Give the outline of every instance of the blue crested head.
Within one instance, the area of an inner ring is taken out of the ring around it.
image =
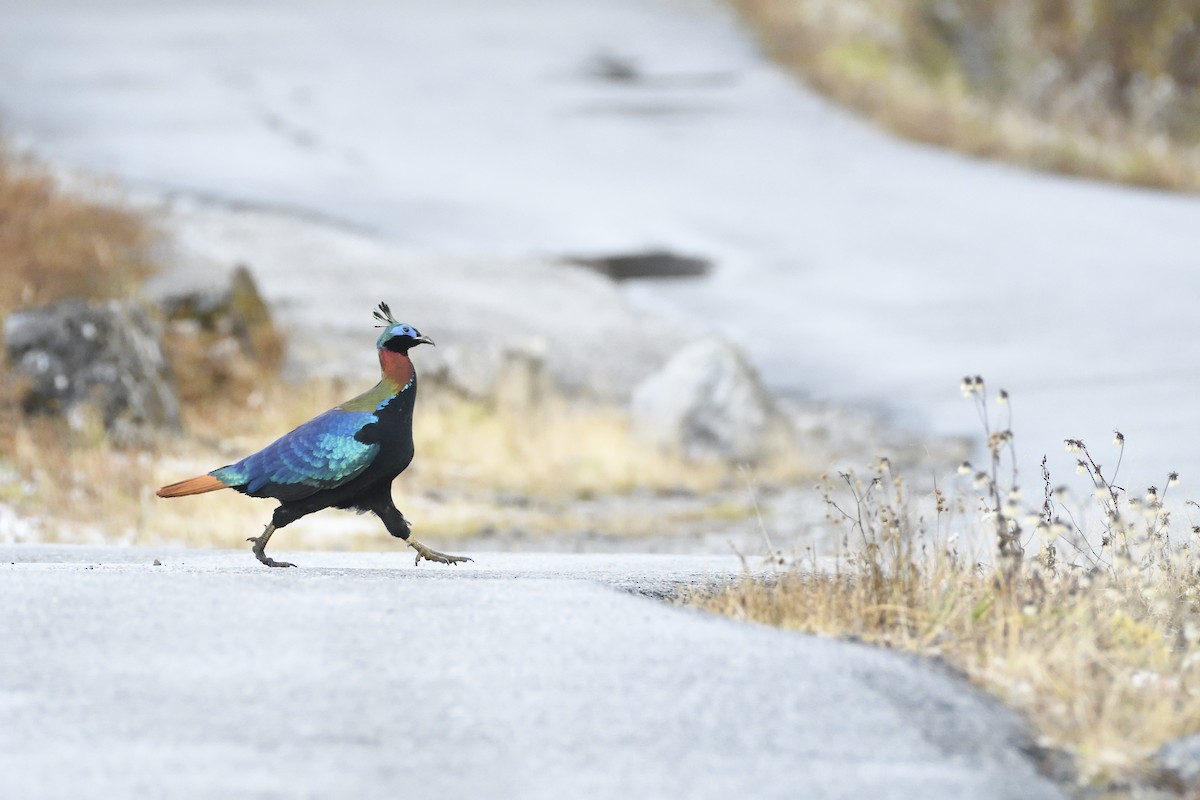
[[[430,338],[422,335],[418,330],[410,325],[396,321],[386,303],[380,303],[379,309],[374,312],[374,317],[384,323],[384,329],[377,340],[377,348],[404,353],[417,344],[435,344]]]

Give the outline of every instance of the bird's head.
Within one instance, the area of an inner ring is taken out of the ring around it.
[[[377,341],[377,349],[405,353],[412,347],[421,344],[435,344],[430,338],[422,335],[419,331],[410,325],[398,322],[394,318],[387,304],[381,302],[379,308],[374,313],[375,318],[383,323],[383,330]]]

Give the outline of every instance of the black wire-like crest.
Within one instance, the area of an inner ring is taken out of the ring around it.
[[[386,302],[380,302],[378,309],[373,312],[373,317],[385,324],[374,326],[378,328],[396,324],[398,321],[394,318],[390,309]]]

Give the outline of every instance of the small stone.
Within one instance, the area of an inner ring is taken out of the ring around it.
[[[737,461],[757,461],[766,454],[772,436],[786,427],[756,373],[741,351],[723,340],[710,338],[693,343],[675,355],[657,372],[651,375],[634,388],[630,408],[634,430],[641,438],[675,450],[692,459],[716,458]]]

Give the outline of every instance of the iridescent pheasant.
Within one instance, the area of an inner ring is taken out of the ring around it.
[[[289,567],[295,565],[269,558],[264,552],[273,532],[306,515],[330,507],[376,513],[391,534],[404,540],[417,551],[416,563],[423,559],[450,564],[472,559],[436,552],[410,537],[410,525],[392,501],[391,482],[411,463],[414,453],[412,426],[418,378],[408,352],[414,345],[434,343],[411,326],[395,321],[387,304],[382,302],[374,315],[384,329],[376,342],[382,374],[379,383],[372,389],[316,417],[253,454],[233,464],[158,489],[158,497],[177,497],[231,488],[253,497],[275,498],[281,502],[261,536],[248,538],[259,561],[270,567]]]

